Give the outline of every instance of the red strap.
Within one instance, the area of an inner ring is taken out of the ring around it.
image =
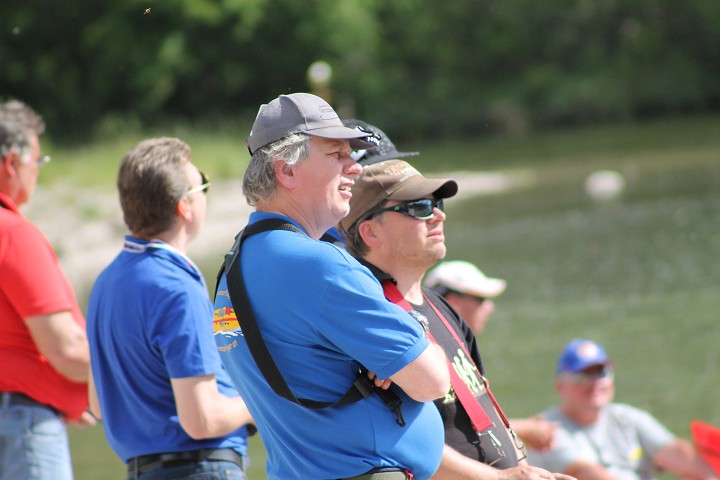
[[[474,429],[478,432],[483,431],[493,426],[492,422],[478,401],[469,388],[459,375],[450,360],[446,357],[451,380],[451,384],[461,404],[468,414]],[[388,300],[403,308],[407,313],[414,309],[405,299],[397,288],[390,280],[386,280],[382,284],[385,296]],[[463,344],[459,339],[453,328],[448,323],[446,319],[433,307],[435,311],[451,332],[457,343],[467,352]],[[439,344],[428,330],[428,338],[434,344]],[[432,302],[428,302],[431,306]]]
[[[441,319],[456,341],[462,348],[468,358],[471,359],[470,353],[467,349],[465,344],[458,336],[455,329],[453,328],[445,317],[435,305],[423,294],[425,300],[435,312],[437,316]],[[496,410],[500,416],[506,427],[510,428],[510,424],[509,421],[500,407],[491,390],[484,376],[479,375],[488,394]]]

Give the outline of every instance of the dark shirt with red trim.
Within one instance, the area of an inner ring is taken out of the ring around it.
[[[443,297],[428,289],[422,289],[425,296],[439,311],[452,326],[463,343],[471,358],[468,359],[463,350],[443,322],[427,302],[422,305],[410,305],[428,319],[430,331],[437,342],[442,347],[458,373],[478,399],[485,412],[493,422],[493,426],[478,435],[473,428],[471,421],[452,388],[445,396],[434,401],[444,422],[445,432],[445,443],[465,456],[502,469],[518,466],[518,458],[513,440],[501,417],[493,405],[480,377],[485,372],[476,338],[469,326]],[[395,281],[390,276],[370,263],[360,260],[381,283],[389,279]]]

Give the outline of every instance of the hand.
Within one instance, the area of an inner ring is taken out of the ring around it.
[[[379,388],[386,390],[392,385],[392,381],[391,379],[387,379],[383,380],[376,376],[377,375],[373,372],[368,371],[368,378],[373,381],[374,385]]]
[[[498,480],[576,480],[574,477],[560,473],[552,473],[546,470],[540,468],[527,465],[522,465],[504,470],[498,470]]]
[[[88,411],[84,411],[79,418],[68,422],[71,426],[72,425],[77,428],[82,429],[89,427],[97,426],[97,418]]]
[[[538,416],[526,419],[515,419],[511,420],[511,426],[516,433],[527,446],[535,450],[542,451],[551,450],[554,446],[556,429],[558,425],[557,422],[550,422]]]

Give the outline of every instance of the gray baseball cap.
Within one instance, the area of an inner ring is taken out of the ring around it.
[[[369,132],[364,132],[356,129],[345,127],[335,111],[326,101],[319,97],[308,93],[295,93],[283,95],[260,107],[249,137],[245,142],[251,154],[263,147],[294,133],[301,133],[330,139],[349,140],[351,149],[355,150],[375,148],[376,144],[365,140],[373,134]]]

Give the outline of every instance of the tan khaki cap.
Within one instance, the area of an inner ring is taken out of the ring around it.
[[[352,196],[350,200],[350,212],[340,223],[341,228],[347,231],[361,218],[380,203],[389,200],[409,201],[426,197],[431,194],[436,198],[448,198],[454,196],[458,190],[458,185],[454,180],[424,177],[418,170],[405,161],[394,159],[365,166],[360,176],[355,179],[355,183],[352,188]]]

